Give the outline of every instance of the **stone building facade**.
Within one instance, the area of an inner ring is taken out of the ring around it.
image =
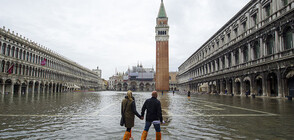
[[[129,68],[127,72],[119,73],[117,73],[117,74],[109,78],[109,82],[108,80],[109,86],[109,90],[122,91],[132,90],[133,91],[151,91],[155,90],[155,82],[154,78],[155,72],[153,68],[143,68],[143,66],[141,65],[137,65],[132,68],[132,70],[130,69]]]
[[[208,84],[208,92],[233,94],[238,95],[253,94],[263,96],[283,97],[294,96],[294,49],[293,45],[294,17],[294,0],[252,0],[243,8],[220,29],[179,67],[178,81],[180,90],[189,90],[197,92],[202,84]]]
[[[177,85],[177,79],[176,79],[178,72],[169,72],[169,91],[177,91],[178,90]]]
[[[28,93],[53,93],[77,90],[97,89],[98,83],[98,78],[97,74],[86,68],[38,44],[19,35],[13,31],[7,30],[3,27],[0,31],[0,92],[4,95],[3,93],[15,94]],[[11,69],[10,73],[9,71],[10,67]]]

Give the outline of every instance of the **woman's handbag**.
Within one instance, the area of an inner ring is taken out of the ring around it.
[[[123,112],[121,117],[120,124],[122,127],[125,123],[125,114],[124,116],[125,113],[128,102],[128,100],[125,106],[125,108]]]

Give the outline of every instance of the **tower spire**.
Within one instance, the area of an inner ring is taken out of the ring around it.
[[[167,16],[164,5],[163,0],[161,0],[161,3],[158,15],[158,18],[166,18]]]

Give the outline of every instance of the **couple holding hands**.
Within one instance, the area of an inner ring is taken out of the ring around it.
[[[144,119],[144,114],[146,109],[147,110],[145,127],[141,137],[141,140],[146,140],[149,128],[150,128],[151,124],[153,124],[156,131],[156,140],[161,140],[161,134],[160,123],[164,123],[162,116],[161,104],[159,100],[157,100],[157,91],[153,91],[152,93],[152,97],[146,100],[142,108],[141,115],[136,111],[135,99],[132,95],[132,91],[129,90],[127,93],[127,97],[126,95],[124,100],[123,98],[121,110],[121,114],[124,115],[125,125],[127,129],[124,135],[123,140],[129,140],[130,137],[131,139],[131,129],[134,125],[134,121],[135,115],[142,120]]]

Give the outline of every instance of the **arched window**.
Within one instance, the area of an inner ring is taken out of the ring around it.
[[[4,72],[5,70],[5,61],[3,59],[2,62],[1,67],[2,67],[1,71]]]
[[[29,61],[29,53],[28,51],[26,55],[28,55],[26,57],[26,61]]]
[[[290,28],[287,28],[286,31],[283,36],[284,40],[284,46],[285,50],[293,48],[293,34]]]
[[[24,49],[23,54],[23,58],[21,59],[25,60],[25,57],[26,53]]]
[[[246,46],[244,46],[243,53],[244,62],[248,62],[248,47]]]
[[[266,42],[267,48],[267,53],[268,55],[272,55],[274,52],[274,45],[275,41],[274,43],[274,38],[271,34],[270,37],[269,35]]]
[[[32,62],[32,53],[30,53],[29,60],[29,62]]]
[[[11,57],[14,57],[15,53],[15,47],[13,45],[11,53]]]
[[[7,50],[7,56],[10,56],[11,47],[12,46],[8,45]]]
[[[239,63],[239,51],[237,49],[235,52],[235,64],[238,65]]]
[[[18,58],[19,54],[19,48],[16,48],[16,52],[15,57]]]
[[[19,68],[19,75],[22,75],[22,65],[20,63]]]
[[[3,43],[2,50],[2,54],[4,54],[5,56],[6,52],[6,45],[7,44]]]

